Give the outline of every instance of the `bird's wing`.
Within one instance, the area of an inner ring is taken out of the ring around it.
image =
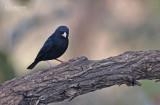
[[[40,50],[36,58],[37,60],[40,59],[48,52],[53,48],[54,48],[54,45],[51,40],[47,40],[43,46]]]

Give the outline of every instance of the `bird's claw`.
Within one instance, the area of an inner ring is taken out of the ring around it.
[[[52,65],[50,65],[50,68],[55,67]]]

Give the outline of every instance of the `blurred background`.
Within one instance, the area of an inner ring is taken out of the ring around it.
[[[70,34],[69,39],[70,40],[69,47],[64,55],[59,59],[66,61],[75,57],[82,56],[86,56],[92,60],[103,59],[111,56],[115,56],[122,53],[126,51],[149,50],[160,49],[160,2],[159,0],[90,0],[0,0],[0,84],[15,77],[25,75],[32,72],[43,69],[48,67],[47,63],[41,62],[35,67],[33,71],[29,71],[25,68],[32,63],[38,52],[46,40],[54,31],[59,25],[64,25],[68,26],[70,30]],[[124,85],[120,86],[115,86],[108,88],[96,91],[76,98],[72,101],[68,103],[68,100],[59,103],[49,104],[52,105],[160,105],[160,84],[153,81],[141,80],[142,86],[140,87],[128,87]],[[54,65],[56,65],[60,63],[54,60],[50,62]]]

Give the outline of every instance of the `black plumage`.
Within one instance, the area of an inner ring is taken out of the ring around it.
[[[68,46],[69,40],[68,38],[69,34],[69,29],[65,26],[59,26],[55,31],[47,40],[44,44],[42,48],[40,50],[36,58],[35,57],[35,61],[26,69],[32,69],[41,61],[51,60],[54,59],[59,61],[61,61],[56,58],[58,58],[62,55],[63,55],[66,50]]]

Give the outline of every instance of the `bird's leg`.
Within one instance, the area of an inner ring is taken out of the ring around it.
[[[58,59],[54,59],[62,63],[63,63],[65,62]]]
[[[54,66],[50,64],[48,60],[47,62],[46,60],[47,64],[51,67],[50,68]]]

